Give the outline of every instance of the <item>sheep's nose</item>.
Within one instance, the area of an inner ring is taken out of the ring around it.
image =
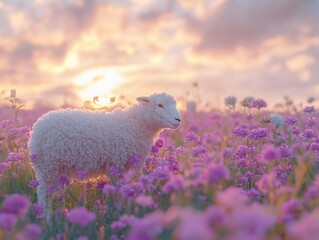
[[[179,122],[181,122],[181,119],[177,118],[174,119],[177,120]]]

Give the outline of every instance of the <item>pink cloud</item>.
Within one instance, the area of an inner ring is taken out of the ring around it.
[[[142,91],[141,86],[149,92],[173,89],[177,92],[189,90],[183,86],[191,86],[191,82],[198,81],[203,87],[202,91],[208,100],[211,94],[215,97],[229,94],[249,95],[250,91],[256,94],[264,94],[266,88],[270,96],[277,99],[286,94],[301,94],[299,90],[303,86],[305,96],[310,94],[318,72],[314,67],[319,59],[319,28],[317,21],[319,10],[318,1],[285,0],[281,1],[269,0],[256,1],[242,0],[189,1],[183,0],[158,0],[122,1],[77,0],[73,1],[25,1],[19,0],[4,2],[0,9],[0,74],[2,86],[7,89],[16,87],[29,88],[32,84],[37,86],[36,91],[46,91],[51,87],[53,92],[46,92],[48,98],[56,99],[65,95],[75,98],[81,90],[72,85],[72,81],[77,75],[98,67],[110,67],[120,68],[133,66],[134,71],[124,73],[131,95]],[[299,60],[295,63],[290,62],[300,55],[307,55],[311,62],[302,59],[303,65],[297,72],[291,70],[298,68]],[[300,79],[308,79],[307,83],[300,84]],[[117,93],[125,92],[124,88],[118,89]],[[44,97],[38,93],[37,98]],[[277,86],[274,91],[271,86]],[[68,87],[70,92],[64,92]]]

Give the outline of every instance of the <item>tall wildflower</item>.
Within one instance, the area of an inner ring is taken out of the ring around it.
[[[236,109],[237,99],[235,96],[229,96],[224,99],[224,104],[228,107],[233,110]]]
[[[241,104],[244,108],[245,107],[251,108],[251,102],[255,99],[252,97],[248,97],[244,98],[241,102]]]
[[[255,108],[259,110],[262,108],[266,108],[267,107],[267,103],[262,99],[253,99],[253,100],[249,102],[249,106],[252,108]]]

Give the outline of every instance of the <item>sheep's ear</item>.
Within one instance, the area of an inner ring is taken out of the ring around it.
[[[149,97],[137,97],[136,100],[141,103],[149,103],[150,101]]]

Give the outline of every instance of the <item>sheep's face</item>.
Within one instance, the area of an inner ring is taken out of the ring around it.
[[[136,99],[140,102],[146,103],[150,105],[150,107],[154,109],[155,113],[156,116],[153,118],[161,128],[168,128],[175,129],[180,125],[181,121],[181,116],[176,106],[176,103],[171,101],[167,101],[160,99],[153,99],[149,97],[140,97]]]

